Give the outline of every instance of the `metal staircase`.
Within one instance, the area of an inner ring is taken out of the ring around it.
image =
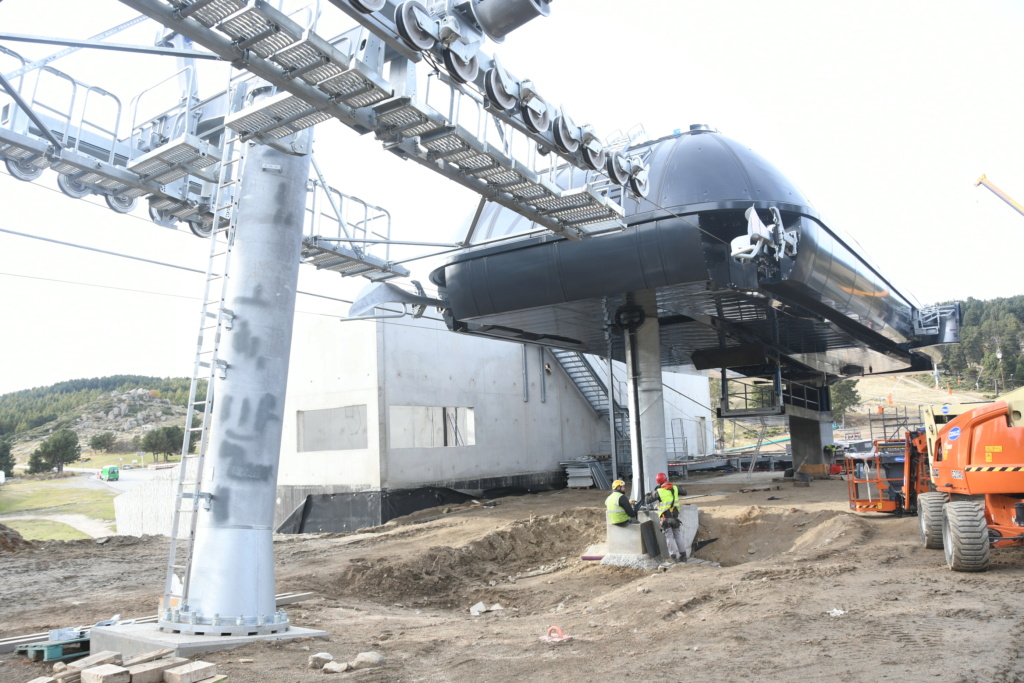
[[[225,143],[225,152],[213,198],[213,211],[210,226],[210,250],[196,352],[191,384],[172,525],[169,555],[162,606],[168,619],[174,610],[187,611],[190,577],[199,505],[209,506],[211,493],[202,490],[204,469],[213,411],[215,377],[226,373],[226,365],[219,355],[221,332],[232,327],[233,313],[224,306],[238,214],[236,201],[243,174],[248,143],[232,135]],[[190,452],[194,435],[198,435],[198,446],[195,453]],[[203,396],[198,396],[200,385],[204,380],[206,384]],[[200,415],[201,419],[197,426],[195,418]]]
[[[609,412],[608,390],[605,382],[582,353],[573,351],[551,348],[548,349],[598,416],[614,421],[617,438],[621,441],[629,438],[630,426],[627,409],[613,399],[611,409]]]

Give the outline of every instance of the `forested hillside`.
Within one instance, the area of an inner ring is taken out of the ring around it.
[[[1024,385],[1024,354],[1021,349],[1024,338],[1024,295],[984,301],[971,298],[962,303],[963,321],[960,344],[949,345],[944,349],[941,370],[944,376],[943,381],[954,387],[973,388],[999,393]],[[145,388],[157,393],[153,397],[169,399],[172,404],[187,405],[189,386],[188,378],[161,378],[132,375],[117,375],[107,377],[71,380],[46,387],[41,387],[0,395],[0,440],[55,421],[73,413],[79,407],[115,392],[122,393],[133,389]]]
[[[79,407],[115,392],[122,393],[133,389],[144,388],[156,392],[155,397],[169,399],[172,404],[187,405],[190,380],[186,378],[161,378],[131,375],[116,375],[107,377],[71,380],[46,387],[40,387],[0,395],[0,439],[14,435],[54,421],[63,416],[71,414]]]
[[[1024,382],[1024,354],[1022,350],[1022,321],[1024,317],[1024,295],[983,301],[972,299],[962,302],[963,324],[961,332],[961,343],[948,346],[944,351],[942,369],[952,386],[974,387],[999,393],[1021,386]]]

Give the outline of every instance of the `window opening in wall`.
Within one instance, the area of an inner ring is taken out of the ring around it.
[[[389,429],[391,448],[429,448],[470,446],[475,444],[474,407],[418,406],[406,406],[392,405],[389,414]]]
[[[297,412],[297,452],[366,449],[368,445],[367,434],[366,404],[360,405]]]

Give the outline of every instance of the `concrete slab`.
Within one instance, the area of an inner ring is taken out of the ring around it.
[[[739,472],[705,478],[707,479],[694,480],[694,483],[708,483],[713,481],[715,483],[733,483],[758,485],[771,483],[774,478],[778,478],[782,476],[782,471],[775,472]],[[682,488],[686,488],[686,482],[678,484]]]
[[[160,631],[156,623],[148,624],[132,624],[91,628],[91,647],[95,650],[110,650],[120,652],[123,656],[128,657],[159,649],[174,649],[173,656],[184,657],[210,652],[232,649],[255,641],[285,640],[327,636],[326,631],[291,626],[286,632],[256,636],[203,636],[167,633]]]
[[[662,558],[668,558],[668,549],[665,537],[660,528],[660,516],[657,512],[649,511],[640,511],[637,518],[643,521],[649,521],[654,532],[653,536],[657,539],[658,549],[657,557]]]
[[[687,549],[687,556],[693,546],[694,540],[699,529],[699,515],[697,506],[692,504],[679,505],[681,529],[684,542]]]

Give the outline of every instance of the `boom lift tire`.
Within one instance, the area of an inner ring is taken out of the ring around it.
[[[921,539],[925,548],[930,549],[943,549],[943,507],[947,501],[946,494],[939,492],[927,492],[919,495],[917,504]]]
[[[988,570],[990,562],[990,549],[989,534],[983,504],[972,501],[957,501],[946,504],[943,509],[943,539],[946,561],[951,570],[965,572],[979,572]]]

